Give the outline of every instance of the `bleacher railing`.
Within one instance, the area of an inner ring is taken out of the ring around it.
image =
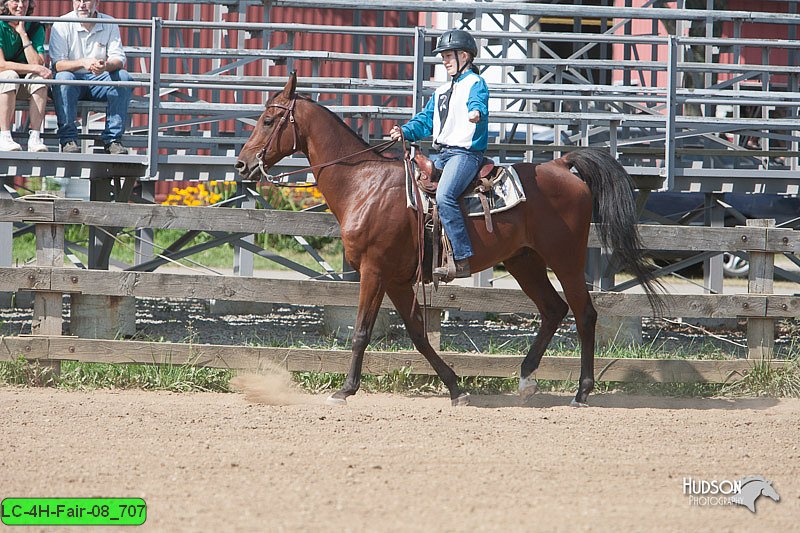
[[[717,192],[741,191],[797,194],[798,139],[797,124],[799,101],[797,56],[800,43],[790,39],[751,39],[665,35],[631,35],[620,32],[633,19],[688,25],[695,20],[732,25],[734,34],[741,34],[743,24],[757,23],[793,34],[800,18],[797,14],[701,10],[522,4],[515,2],[411,2],[401,7],[377,2],[359,8],[463,13],[462,18],[505,15],[513,4],[513,15],[529,17],[528,24],[544,16],[605,20],[601,34],[531,31],[526,25],[505,31],[474,29],[482,50],[477,63],[490,83],[492,98],[492,154],[502,161],[542,160],[583,145],[606,145],[647,188]],[[427,27],[393,28],[245,22],[164,20],[116,19],[112,22],[140,33],[135,40],[149,45],[126,47],[137,93],[131,112],[138,116],[126,141],[143,152],[130,160],[141,164],[140,179],[238,179],[230,167],[268,93],[281,88],[288,70],[299,68],[300,88],[341,114],[368,140],[384,137],[389,123],[408,119],[442,81],[431,79],[439,60],[430,53],[432,41],[442,32]],[[397,39],[396,53],[386,53],[381,46],[353,52],[301,48],[302,37],[314,34],[373,38],[385,43]],[[182,32],[211,32],[228,34],[228,47],[208,48],[180,45],[188,40],[174,38]],[[269,2],[269,6],[353,9],[357,4],[347,1],[319,2]],[[360,73],[351,77],[324,75],[325,67],[339,62]],[[761,50],[762,64],[743,63],[743,51]],[[558,57],[553,48],[567,44],[575,50],[566,57]],[[787,52],[785,65],[770,61],[777,49]],[[239,11],[256,2],[226,2]],[[189,170],[202,161],[204,172]],[[48,24],[57,18],[35,18]],[[205,154],[209,159],[187,157]],[[197,97],[205,91],[212,98]]]

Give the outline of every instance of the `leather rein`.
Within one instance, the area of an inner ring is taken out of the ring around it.
[[[295,105],[297,98],[293,96],[288,105],[276,104],[268,104],[267,107],[274,107],[283,109],[279,123],[273,131],[262,149],[257,153],[258,166],[264,180],[275,186],[288,187],[305,187],[317,185],[313,182],[289,182],[288,176],[300,173],[304,173],[336,164],[358,155],[372,151],[382,152],[398,141],[390,139],[379,144],[324,163],[313,165],[292,171],[278,174],[273,176],[267,172],[264,160],[266,153],[271,149],[284,125],[288,122],[292,124],[293,138],[293,152],[297,150],[298,133],[296,121],[294,115]]]

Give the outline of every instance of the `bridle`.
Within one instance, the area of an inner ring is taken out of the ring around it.
[[[277,185],[277,183],[273,182],[270,175],[266,172],[264,162],[264,156],[272,147],[278,138],[281,131],[287,120],[292,124],[293,138],[293,152],[297,150],[297,141],[298,137],[297,130],[297,126],[294,115],[294,111],[297,98],[293,96],[287,105],[277,104],[268,104],[266,108],[275,107],[285,110],[282,113],[277,126],[273,130],[263,148],[257,153],[256,157],[258,161],[259,169],[264,177],[270,182]]]
[[[257,153],[258,167],[265,181],[275,186],[292,187],[306,187],[316,185],[312,182],[289,182],[288,177],[295,174],[326,167],[367,152],[373,151],[382,152],[397,141],[390,139],[375,146],[370,146],[364,149],[325,163],[313,165],[292,171],[279,174],[274,176],[269,174],[266,169],[264,158],[266,154],[273,146],[287,121],[293,125],[293,152],[297,150],[298,144],[298,127],[294,115],[295,105],[298,97],[293,96],[287,105],[279,104],[268,104],[267,108],[274,107],[284,109],[277,125],[273,130],[263,148]]]

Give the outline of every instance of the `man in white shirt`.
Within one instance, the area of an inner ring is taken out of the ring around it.
[[[59,21],[53,24],[49,46],[49,54],[52,62],[56,80],[132,81],[131,75],[124,69],[126,59],[118,26],[97,21],[111,17],[96,11],[101,0],[73,0],[74,10],[61,17],[87,19],[80,23]],[[132,91],[131,87],[100,85],[53,85],[53,96],[59,127],[58,132],[62,153],[79,153],[77,118],[77,101],[82,100],[107,101],[106,125],[101,137],[106,153],[118,155],[129,153],[121,142],[128,118],[128,108]]]

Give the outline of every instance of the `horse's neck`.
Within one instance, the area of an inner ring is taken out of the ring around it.
[[[314,122],[313,134],[306,136],[307,156],[311,166],[322,165],[322,167],[314,170],[318,188],[325,198],[332,212],[337,213],[347,209],[351,203],[360,201],[369,190],[381,186],[378,180],[379,176],[369,172],[365,166],[358,163],[377,160],[381,157],[371,151],[361,152],[368,148],[351,130],[327,112],[321,112],[319,120]],[[324,165],[340,159],[344,159],[329,166]]]
[[[308,151],[307,155],[312,166],[317,165],[321,165],[320,171],[330,167],[324,165],[342,159],[339,163],[334,163],[330,166],[334,166],[340,163],[345,165],[351,166],[359,161],[370,157],[370,153],[357,154],[368,148],[350,133],[343,131],[338,137],[334,136],[317,139],[317,137],[312,137],[308,139]],[[331,180],[331,175],[326,178]]]

